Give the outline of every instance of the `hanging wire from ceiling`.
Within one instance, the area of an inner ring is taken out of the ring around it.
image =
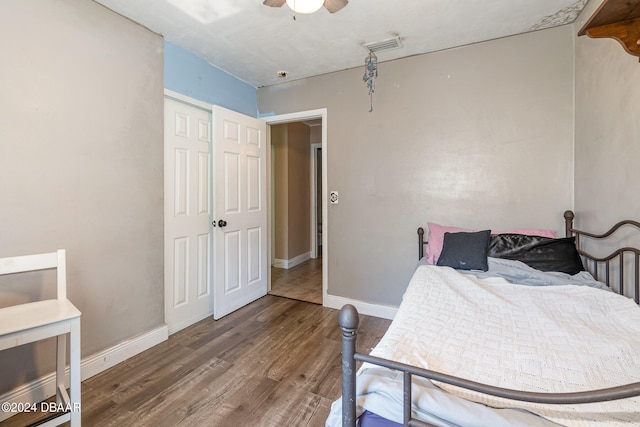
[[[370,102],[370,108],[369,112],[373,112],[373,94],[375,90],[375,85],[374,80],[377,78],[378,74],[377,58],[373,51],[369,49],[369,55],[365,59],[365,71],[363,76],[363,80],[366,84],[369,90]]]

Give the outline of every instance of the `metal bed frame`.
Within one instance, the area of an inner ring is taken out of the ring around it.
[[[606,232],[602,234],[596,234],[578,230],[573,227],[574,213],[569,210],[564,212],[565,224],[565,233],[567,237],[575,236],[577,252],[582,255],[585,262],[585,266],[592,275],[597,279],[605,283],[616,292],[625,296],[625,282],[628,281],[633,285],[633,298],[637,305],[640,303],[640,249],[631,247],[623,247],[604,257],[598,257],[591,254],[582,249],[581,240],[586,240],[586,238],[597,239],[604,239],[610,237],[618,230],[624,226],[633,226],[640,230],[640,222],[632,220],[624,220],[617,223]],[[625,260],[630,256],[632,257],[633,279],[626,280],[625,271]],[[612,286],[612,276],[611,271],[614,263],[616,264],[618,275],[618,288]],[[600,265],[604,267],[604,275],[599,268]]]
[[[519,401],[548,404],[576,404],[608,401],[640,396],[640,382],[621,386],[590,391],[566,393],[548,393],[528,392],[492,386],[385,359],[356,352],[356,342],[359,317],[357,310],[353,305],[347,304],[339,312],[339,323],[342,333],[342,427],[356,427],[356,362],[366,362],[403,372],[403,425],[408,426],[433,426],[411,416],[411,381],[413,375],[483,393],[495,396]],[[640,222],[629,220],[620,221],[604,234],[595,234],[578,230],[573,227],[574,213],[569,210],[564,213],[565,223],[565,232],[567,237],[575,236],[577,249],[586,262],[585,266],[596,279],[603,281],[610,286],[612,263],[617,263],[619,286],[614,291],[623,295],[625,290],[624,283],[626,278],[624,270],[625,257],[631,255],[633,275],[631,282],[634,292],[634,299],[637,304],[640,297],[640,248],[624,247],[616,250],[606,257],[596,257],[580,248],[580,238],[604,239],[610,236],[623,226],[632,226],[640,230]],[[424,228],[418,228],[419,260],[424,256]],[[599,272],[598,266],[604,265],[604,278]]]

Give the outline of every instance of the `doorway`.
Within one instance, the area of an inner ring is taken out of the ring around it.
[[[326,109],[270,117],[264,120],[269,124],[271,180],[270,194],[271,206],[270,235],[271,249],[270,294],[321,304],[327,288],[327,269],[323,259],[327,256],[326,243],[327,237],[325,187],[326,189]]]

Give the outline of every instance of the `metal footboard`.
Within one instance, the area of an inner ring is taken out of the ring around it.
[[[616,387],[583,392],[561,393],[545,393],[529,392],[507,389],[483,384],[377,357],[356,353],[356,340],[359,321],[359,314],[353,305],[347,304],[339,312],[339,324],[342,330],[342,427],[356,427],[356,361],[366,362],[403,372],[404,390],[403,406],[404,426],[431,426],[427,423],[411,417],[411,377],[414,375],[475,391],[495,396],[519,401],[548,404],[580,404],[616,400],[640,395],[640,382]]]

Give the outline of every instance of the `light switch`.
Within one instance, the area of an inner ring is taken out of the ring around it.
[[[339,200],[339,196],[338,191],[331,191],[330,194],[330,203],[333,204],[338,204]]]

